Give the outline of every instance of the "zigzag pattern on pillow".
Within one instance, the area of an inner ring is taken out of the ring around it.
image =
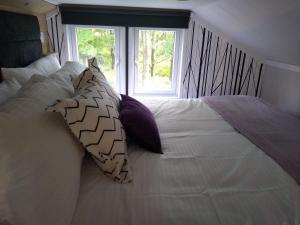
[[[97,74],[89,69],[86,69],[78,76],[74,79],[72,79],[72,82],[75,89],[75,94],[78,94],[78,91],[82,90],[80,89],[87,87],[85,86],[91,82],[96,82],[101,88],[101,89],[105,90],[117,108],[118,110],[119,108],[120,100],[119,96],[114,90],[107,82],[105,76],[102,80],[101,77],[102,75]]]
[[[94,57],[89,59],[88,60],[88,67],[93,73],[97,73],[99,77],[99,79],[103,80],[104,81],[108,82],[105,76],[100,69],[98,65],[97,59]]]
[[[87,75],[87,77],[83,76],[78,84],[79,89],[77,91],[79,95],[72,99],[67,99],[59,101],[54,105],[48,108],[48,111],[59,112],[63,115],[71,131],[78,139],[89,153],[91,153],[96,162],[102,169],[104,173],[112,177],[117,181],[122,183],[126,183],[131,181],[129,174],[126,140],[126,136],[124,130],[120,121],[118,112],[103,86],[99,86],[97,81],[90,76],[91,71],[87,70],[82,73]],[[81,85],[85,82],[85,86]]]
[[[99,84],[100,85],[104,87],[108,94],[112,99],[112,101],[116,104],[117,108],[119,108],[120,102],[120,96],[116,92],[111,86],[108,82],[105,76],[102,72],[98,66],[98,63],[96,58],[94,57],[95,58],[88,59],[88,66],[89,68],[96,77],[97,77]]]

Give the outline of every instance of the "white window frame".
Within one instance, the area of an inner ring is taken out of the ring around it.
[[[180,87],[179,83],[181,74],[182,64],[184,29],[166,28],[160,28],[138,27],[140,28],[129,27],[128,60],[128,94],[132,96],[167,97],[179,97]],[[137,62],[138,56],[139,30],[156,30],[175,31],[175,40],[172,77],[172,90],[153,90],[147,91],[137,90],[135,86],[137,82],[138,71]],[[125,27],[106,26],[86,25],[64,25],[64,31],[66,35],[68,60],[75,61],[79,61],[78,47],[77,42],[76,28],[95,28],[114,29],[116,37],[115,61],[116,77],[116,88],[119,93],[125,94],[126,90],[126,54],[125,50],[126,44],[125,31]]]
[[[125,28],[121,27],[109,26],[84,25],[66,25],[66,28],[65,28],[67,36],[68,44],[68,52],[70,60],[79,62],[79,56],[77,40],[76,28],[96,28],[109,29],[113,29],[115,33],[115,60],[116,82],[116,87],[117,91],[121,93],[125,93],[125,56]]]
[[[129,94],[135,96],[146,96],[169,97],[179,97],[179,82],[181,69],[183,38],[183,29],[167,28],[159,28],[139,27],[134,28],[130,28],[129,33],[129,88]],[[137,89],[138,75],[138,69],[139,35],[139,30],[169,31],[175,32],[175,36],[174,55],[173,59],[172,82],[172,88],[169,90],[141,90]]]

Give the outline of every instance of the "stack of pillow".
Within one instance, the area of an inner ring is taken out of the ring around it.
[[[138,144],[144,148],[156,153],[162,153],[158,129],[152,114],[143,104],[128,96],[117,94],[109,84],[97,65],[95,58],[89,60],[89,69],[75,62],[67,62],[61,69],[55,55],[49,55],[24,68],[6,69],[2,68],[2,73],[4,80],[0,85],[0,96],[4,96],[0,101],[0,214],[0,224],[70,224],[76,204],[80,183],[80,175],[81,165],[85,150],[91,155],[104,173],[119,183],[129,183],[132,179],[128,162],[126,136],[130,137]]]
[[[38,74],[42,75],[47,76],[59,70],[60,69],[60,65],[57,59],[57,55],[54,53],[42,58],[23,68],[1,68],[1,73],[3,80],[0,84],[0,104],[1,104],[11,97],[15,95],[22,85],[26,83],[34,74]]]
[[[20,83],[15,79],[10,79],[12,80],[6,80],[1,83],[0,84],[0,104],[1,104],[11,97],[14,96],[21,87]]]
[[[74,90],[68,74],[79,74],[86,68],[78,63],[68,63],[61,69],[54,54],[43,58],[34,63],[39,68],[46,68],[44,62],[54,62],[52,66],[56,68],[44,73],[39,69],[39,75],[30,74],[28,68],[16,68],[13,78],[6,74],[7,70],[2,68],[2,74],[5,79],[0,85],[0,97],[5,89],[7,94],[0,107],[0,224],[40,225],[70,224],[77,202],[80,183],[81,164],[84,156],[84,151],[82,147],[67,129],[61,116],[53,113],[45,112],[45,107],[55,102],[57,98],[67,98],[74,95]],[[71,66],[73,71],[67,72]],[[28,73],[21,73],[22,69]],[[11,73],[15,69],[9,69]]]

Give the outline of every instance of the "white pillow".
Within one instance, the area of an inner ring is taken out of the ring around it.
[[[28,81],[32,75],[37,74],[39,74],[39,71],[35,69],[28,68],[24,67],[26,68],[1,68],[1,69],[3,80],[10,80],[14,79],[16,80],[22,85]]]
[[[15,79],[21,84],[23,85],[25,82],[29,80],[32,75],[37,74],[47,76],[59,70],[60,69],[60,65],[57,58],[57,55],[58,54],[54,53],[39,59],[34,62],[26,67],[22,68],[1,68],[2,75],[4,80],[8,80]]]
[[[56,72],[56,74],[63,76],[77,75],[77,76],[82,73],[84,69],[86,69],[87,68],[83,65],[77,62],[73,61],[67,61],[61,69]]]
[[[87,68],[83,65],[77,62],[71,61],[67,61],[61,69],[57,71],[53,74],[49,75],[49,79],[50,78],[54,79],[62,85],[68,88],[74,92],[73,84],[72,84],[71,80],[71,76],[77,76],[82,73],[83,70]]]
[[[12,80],[6,80],[0,83],[0,104],[1,104],[11,97],[14,96],[21,87],[21,85],[14,79]]]
[[[39,71],[41,75],[49,75],[57,71],[61,68],[60,64],[58,60],[58,55],[57,53],[54,53],[50,54],[37,60],[28,66],[27,67],[31,69],[35,69]]]
[[[0,176],[1,180],[0,185],[0,224],[25,225],[52,225],[56,224],[67,225],[71,223],[72,218],[78,197],[80,182],[80,172],[84,151],[78,142],[73,138],[60,115],[55,113],[43,112],[24,117],[12,117],[7,114],[0,113]]]
[[[95,76],[90,79],[85,79],[86,77],[90,78],[92,73],[88,68],[78,78],[82,77],[80,84],[80,89],[76,91],[78,95],[72,99],[59,100],[56,104],[48,108],[48,111],[60,112],[65,119],[71,131],[83,145],[88,152],[92,155],[96,162],[106,175],[110,176],[118,182],[123,183],[131,182],[131,180],[128,168],[128,161],[126,139],[126,135],[118,116],[119,116],[118,111],[108,95],[105,89],[99,86],[95,81],[96,77]]]
[[[54,103],[57,99],[64,98],[68,98],[73,96],[73,90],[66,87],[57,82],[53,79],[39,75],[34,75],[26,84],[22,86],[22,87],[16,95],[1,105],[0,111],[8,113],[12,115],[18,116],[27,115],[36,112],[44,112],[46,107]]]

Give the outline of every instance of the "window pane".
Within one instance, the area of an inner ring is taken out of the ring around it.
[[[92,57],[96,57],[98,61],[101,70],[104,74],[108,80],[111,85],[116,88],[116,80],[115,57],[115,29],[97,28],[76,28],[77,40],[78,46],[79,62],[87,66],[87,60]]]
[[[138,65],[138,70],[137,89],[142,90],[168,90],[172,89],[173,60],[174,56],[175,31],[151,30],[139,30]]]

